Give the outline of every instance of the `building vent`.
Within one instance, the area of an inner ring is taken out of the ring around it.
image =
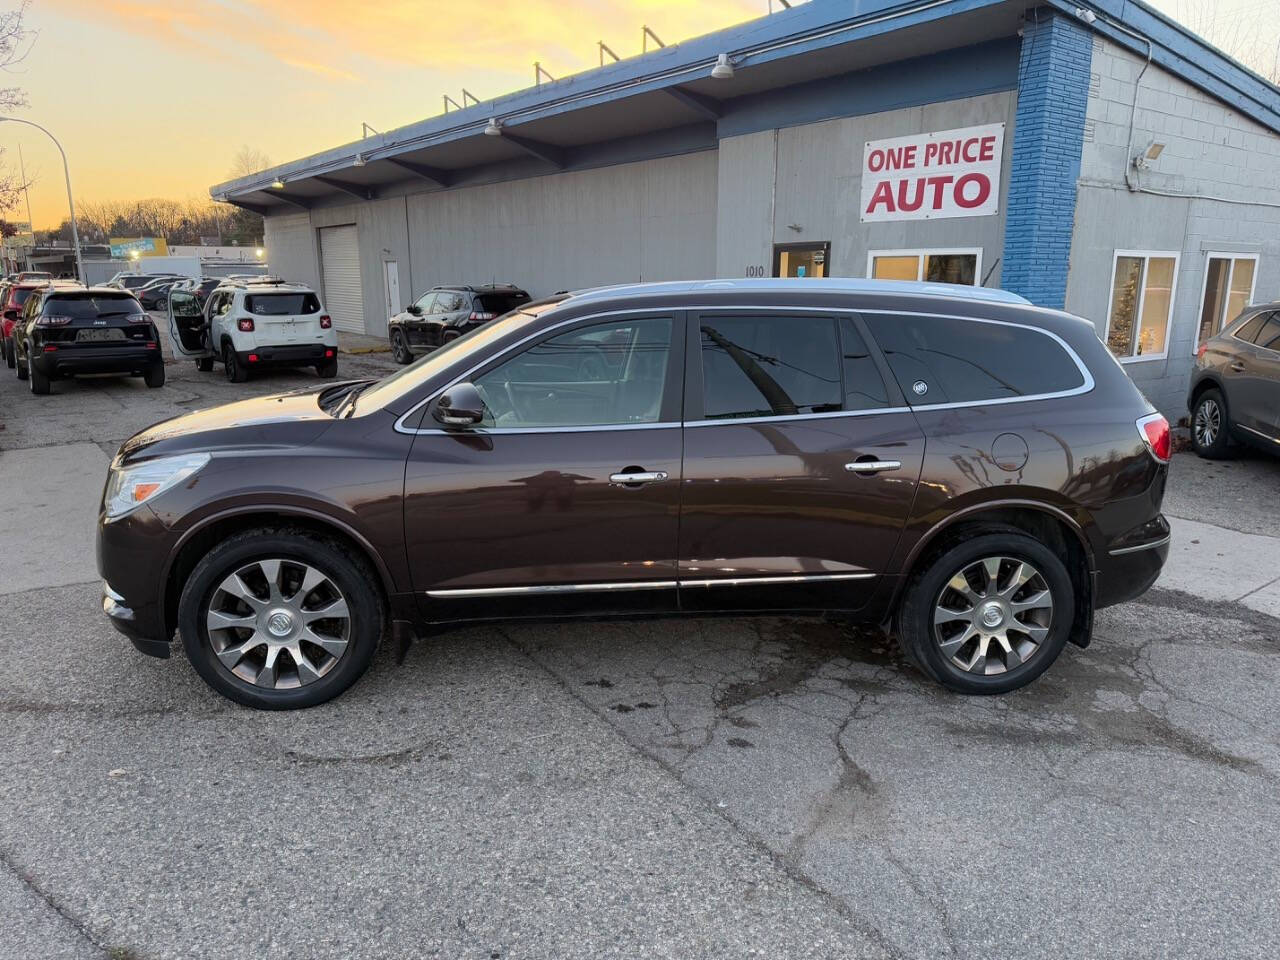
[[[1095,140],[1096,126],[1096,119],[1089,118],[1085,121],[1083,129],[1083,142],[1092,144]]]
[[[1101,77],[1100,73],[1090,73],[1089,87],[1088,87],[1090,100],[1099,97],[1101,86]]]

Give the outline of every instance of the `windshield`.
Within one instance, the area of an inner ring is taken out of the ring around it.
[[[263,316],[287,316],[316,313],[320,310],[319,300],[314,293],[283,293],[253,294],[246,296],[245,305],[247,312]]]
[[[100,316],[120,314],[143,314],[142,308],[134,297],[124,294],[113,295],[104,294],[50,297],[43,307],[43,313],[47,315],[68,316],[74,319],[92,319]]]
[[[489,346],[526,326],[540,315],[557,307],[564,298],[529,305],[481,326],[445,344],[394,374],[372,384],[360,394],[357,412],[362,413],[386,406],[443,371],[455,366],[463,367],[470,358],[483,355]]]

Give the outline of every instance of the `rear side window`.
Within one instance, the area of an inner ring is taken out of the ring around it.
[[[1257,335],[1254,341],[1259,347],[1272,350],[1280,351],[1280,313],[1272,313]]]
[[[317,313],[320,309],[320,304],[317,296],[313,293],[280,293],[250,294],[245,297],[245,309],[251,313],[263,316],[284,316]]]
[[[12,306],[19,307],[24,304],[34,291],[34,288],[16,288],[11,291],[10,298],[10,302]]]
[[[501,294],[487,293],[478,295],[475,299],[477,312],[490,313],[500,316],[512,311],[522,304],[530,301],[528,294],[519,293]]]
[[[1077,364],[1056,340],[1034,329],[1000,323],[927,316],[895,315],[866,315],[866,320],[905,396],[914,404],[957,403],[1015,398],[1061,392],[1081,387],[1085,380]]]
[[[74,319],[91,319],[106,315],[135,314],[141,315],[143,311],[141,306],[134,297],[124,294],[116,296],[98,294],[91,296],[61,296],[48,298],[44,303],[42,312],[48,316],[68,316]]]
[[[844,389],[844,410],[853,411],[887,407],[889,403],[886,388],[876,363],[872,357],[865,341],[851,317],[845,316],[840,320]]]
[[[704,418],[727,419],[836,412],[842,410],[843,396],[840,346],[836,319],[829,317],[769,315],[761,316],[704,316],[701,320]]]
[[[1237,330],[1234,335],[1237,338],[1248,342],[1253,343],[1270,314],[1264,312],[1252,317]]]

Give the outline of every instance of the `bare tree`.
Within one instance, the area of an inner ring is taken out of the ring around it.
[[[234,179],[255,174],[270,167],[272,162],[265,152],[245,144],[234,156],[228,174],[229,178]]]
[[[36,38],[36,33],[27,27],[25,20],[30,0],[24,0],[17,9],[0,12],[0,70],[6,71],[25,60]],[[30,186],[31,181],[26,181],[4,162],[4,150],[0,147],[0,209],[9,210],[17,206],[23,190]],[[0,113],[7,114],[29,106],[27,94],[18,86],[0,88]]]
[[[1174,18],[1224,52],[1272,83],[1280,83],[1280,52],[1275,34],[1269,29],[1275,19],[1267,4],[1260,3],[1242,8],[1225,8],[1215,0],[1176,0],[1170,12]]]

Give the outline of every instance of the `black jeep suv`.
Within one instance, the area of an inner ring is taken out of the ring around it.
[[[389,338],[394,358],[402,365],[412,362],[415,353],[427,352],[531,301],[530,295],[522,289],[510,284],[492,284],[487,286],[447,285],[432,288],[404,311],[389,319]]]

